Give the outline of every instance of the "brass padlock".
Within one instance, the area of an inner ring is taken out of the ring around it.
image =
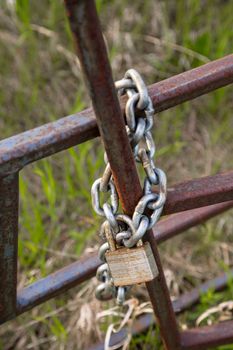
[[[152,280],[158,276],[158,269],[149,243],[148,242],[144,244],[137,246],[134,248],[128,248],[124,247],[111,250],[106,252],[105,257],[110,270],[113,281],[115,286],[125,286],[143,283],[148,282]]]

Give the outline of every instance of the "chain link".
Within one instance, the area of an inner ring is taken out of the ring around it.
[[[147,88],[138,72],[133,69],[129,69],[126,73],[123,79],[114,83],[119,95],[127,94],[128,98],[125,109],[126,123],[126,129],[135,160],[141,164],[145,172],[143,195],[136,207],[132,218],[124,214],[118,214],[119,199],[106,153],[104,156],[106,167],[103,176],[95,181],[91,190],[93,207],[97,214],[106,218],[100,229],[100,234],[104,241],[99,250],[99,256],[103,263],[97,270],[97,278],[101,283],[96,289],[96,297],[101,300],[108,300],[117,297],[117,304],[122,304],[125,299],[125,295],[129,289],[129,286],[119,287],[115,287],[108,265],[105,258],[105,253],[110,250],[114,250],[123,246],[130,248],[140,244],[142,238],[147,230],[154,226],[160,217],[166,198],[166,175],[162,170],[156,167],[153,159],[156,150],[152,135],[150,131],[153,126],[153,119],[154,111],[151,99],[149,96]],[[101,206],[101,193],[110,193],[110,202],[106,202]],[[158,186],[158,193],[152,192],[152,186]]]

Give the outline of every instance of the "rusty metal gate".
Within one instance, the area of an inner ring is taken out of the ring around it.
[[[0,324],[10,320],[51,298],[93,277],[97,268],[101,262],[95,253],[72,264],[22,289],[17,290],[17,251],[18,229],[19,171],[28,164],[56,153],[101,135],[109,161],[124,212],[131,215],[142,193],[130,145],[125,131],[123,113],[126,101],[124,96],[118,101],[96,10],[94,0],[66,0],[65,3],[78,54],[93,103],[93,109],[89,109],[9,138],[0,142],[0,274],[1,278],[0,291]],[[215,325],[181,331],[178,330],[175,314],[183,311],[199,301],[200,293],[211,287],[217,292],[226,286],[228,275],[224,274],[183,295],[172,304],[166,283],[157,245],[187,229],[233,207],[233,171],[188,181],[175,185],[169,192],[162,215],[175,214],[158,223],[156,227],[147,232],[144,240],[149,241],[159,270],[159,276],[146,285],[154,311],[155,317],[160,330],[165,349],[204,349],[219,345],[233,343],[233,321],[223,322]],[[154,84],[148,87],[155,111],[159,112],[229,84],[233,83],[233,54]],[[147,315],[137,319],[133,329],[133,334],[145,330],[153,322],[153,318]],[[112,343],[117,342],[124,332],[122,331],[112,339]],[[100,349],[104,346],[99,344],[92,349]],[[233,269],[229,274],[233,275]]]

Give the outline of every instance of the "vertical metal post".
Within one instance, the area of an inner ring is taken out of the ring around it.
[[[105,147],[121,202],[125,213],[131,216],[139,199],[142,195],[142,191],[137,173],[135,164],[125,129],[125,125],[115,90],[111,70],[106,51],[95,6],[93,0],[65,0],[68,15],[75,40],[78,54],[85,76],[95,112],[101,136]],[[145,238],[151,245],[159,271],[159,276],[151,282],[146,284],[161,332],[164,345],[166,349],[175,350],[180,349],[180,338],[175,317],[159,256],[156,243],[152,231],[148,231]]]
[[[96,12],[95,4],[93,0],[65,0],[67,11],[74,37],[78,55],[81,62],[87,85],[95,112],[100,133],[107,153],[111,168],[117,188],[120,189],[119,194],[121,202],[125,211],[129,211],[132,213],[141,195],[140,187],[132,152],[127,150],[129,146],[128,138],[125,129],[123,118],[113,82],[111,69],[108,60],[100,26]],[[127,176],[118,177],[119,169],[123,169]],[[135,193],[131,193],[128,188],[132,188],[132,182],[134,185]],[[127,203],[127,210],[124,203]]]
[[[16,315],[16,299],[17,277],[17,260],[18,238],[18,173],[16,173],[0,179],[0,275],[1,279],[0,286],[0,318],[1,322],[8,320]]]

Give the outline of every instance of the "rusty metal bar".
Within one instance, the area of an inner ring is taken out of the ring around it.
[[[77,117],[73,116],[62,119],[55,123],[51,123],[47,125],[32,130],[2,141],[0,141],[0,174],[9,174],[14,171],[35,160],[52,154],[76,144],[84,141],[84,135],[90,139],[98,134],[98,130],[95,128],[90,129],[86,128],[86,116],[81,114]],[[170,214],[195,208],[209,205],[233,199],[233,171],[227,173],[186,181],[180,184],[177,184],[168,189],[168,195],[163,214]]]
[[[229,278],[233,277],[233,268],[228,274],[224,273],[212,280],[206,282],[202,284],[190,291],[185,293],[173,302],[173,306],[175,314],[179,314],[192,307],[199,302],[201,295],[206,292],[210,289],[216,292],[222,291],[227,285]],[[136,335],[146,331],[155,323],[154,316],[147,314],[140,317],[134,321],[132,328],[132,335]],[[110,345],[113,346],[125,339],[127,333],[126,329],[123,328],[120,332],[116,334],[112,334]],[[102,342],[95,344],[88,349],[90,350],[104,350],[104,345]],[[187,336],[185,334],[184,338]]]
[[[203,177],[199,179],[194,179],[190,181],[186,181],[175,185],[168,189],[168,193],[166,203],[164,209],[163,214],[169,214],[187,210],[210,205],[222,202],[233,200],[233,170],[225,173],[219,174],[212,176]]]
[[[227,173],[190,180],[179,184],[175,184],[173,187],[168,189],[168,195],[163,214],[171,214],[176,212],[183,211],[231,200],[233,199],[233,170]],[[53,124],[47,127],[50,131],[46,138],[47,142],[41,137],[45,131],[45,126],[32,130],[32,139],[37,139],[40,144],[38,154],[44,154],[42,148],[44,142],[44,151],[48,155],[55,152],[56,146],[61,150],[63,146],[67,143],[68,138],[73,145],[83,141],[82,134],[83,129],[87,132],[85,128],[85,117],[81,117],[78,123],[74,120],[77,118],[71,117],[68,129],[64,119],[59,121],[59,127]],[[32,161],[33,157],[37,151],[38,144],[28,144],[25,140],[29,139],[30,131],[6,140],[0,141],[0,177],[2,173],[11,173],[12,169],[17,169]],[[73,124],[73,133],[70,128]],[[77,134],[77,130],[82,133]],[[92,134],[88,134],[91,139]],[[71,147],[69,142],[67,147]],[[28,151],[28,156],[24,153]],[[59,140],[58,135],[62,136]],[[77,128],[74,126],[78,124]],[[31,153],[29,152],[30,147]]]
[[[200,96],[223,86],[233,83],[233,54],[224,57],[183,73],[174,76],[162,81],[158,84],[154,84],[149,87],[149,91],[156,112],[159,112]]]
[[[203,293],[207,293],[210,289],[214,291],[215,292],[219,292],[226,288],[228,284],[229,280],[233,279],[233,268],[226,273],[223,273],[217,277],[211,280],[205,282],[190,291],[185,293],[180,296],[178,300],[173,301],[174,309],[176,310],[176,314],[182,312],[182,310],[190,308],[195,305],[200,301],[200,297]]]
[[[169,349],[173,350],[180,349],[180,336],[173,309],[163,270],[158,251],[156,241],[154,238],[152,229],[145,234],[144,242],[147,241],[150,243],[155,259],[158,268],[159,274],[157,278],[150,282],[147,282],[146,285],[150,298],[155,314],[157,323],[159,327],[164,346],[165,349],[170,350]],[[170,330],[168,333],[168,329]]]
[[[0,177],[19,170],[27,164],[66,149],[93,138],[99,135],[94,111],[90,108],[81,112],[58,120],[53,122],[9,138],[5,140],[0,141]],[[153,102],[156,112],[165,110],[186,101],[232,83],[233,81],[233,54],[164,80],[154,84],[149,87],[149,92]],[[125,99],[121,98],[121,108],[124,112],[125,103]]]
[[[87,257],[83,257],[78,261],[73,263],[26,287],[18,291],[17,296],[17,313],[18,315],[33,308],[38,305],[87,280],[95,275],[97,267],[101,264],[96,251],[95,253]],[[173,215],[159,222],[153,232],[155,238],[158,244],[159,244],[175,236],[185,230],[191,227],[201,223],[222,212],[233,207],[233,202],[227,202],[203,208],[196,209]],[[200,286],[198,289],[193,291],[193,295],[191,300],[198,300]],[[186,299],[185,294],[184,294],[179,303],[185,305],[190,301]],[[221,287],[216,280],[215,284],[219,288]],[[223,278],[219,283],[225,283]],[[205,287],[208,288],[208,281]]]
[[[213,325],[195,328],[184,331],[181,334],[181,338],[182,350],[199,350],[210,349],[210,348],[233,343],[233,320],[230,320]]]
[[[101,136],[103,141],[122,206],[125,213],[131,216],[138,201],[142,195],[142,191],[136,169],[134,160],[125,129],[125,125],[116,93],[112,77],[111,70],[94,2],[93,0],[80,1],[66,0],[66,6],[77,49],[78,54],[87,83],[89,92],[92,100]],[[145,235],[145,239],[149,241],[158,267],[159,276],[151,282],[145,283],[148,290],[161,333],[165,348],[176,350],[180,349],[180,342],[178,329],[163,271],[160,260],[156,242],[151,230]]]
[[[88,140],[99,136],[99,133],[92,109],[88,109],[84,111],[58,120],[27,131],[0,141],[0,176],[5,176],[21,169],[26,165],[30,163],[57,153]]]
[[[176,212],[188,210],[221,202],[228,201],[233,199],[233,171],[227,173],[186,181],[180,184],[176,184],[171,188],[168,189],[167,201],[165,205],[163,214],[171,214]],[[10,173],[12,169],[18,169],[21,161],[26,165],[31,156],[29,152],[28,159],[25,154],[23,157],[23,161],[19,156],[20,154],[24,154],[25,148],[28,150],[24,143],[24,138],[21,133],[22,139],[19,135],[11,139],[5,140],[0,142],[0,163],[4,161],[6,162],[7,167],[3,166],[4,173]],[[59,140],[59,147],[63,147],[66,141],[66,137],[70,137],[70,142],[77,143],[75,124],[75,118],[71,118],[69,126],[74,124],[74,128],[73,133],[70,133],[70,129],[65,127],[65,123],[60,123],[59,133],[62,133],[63,137]],[[57,131],[51,125],[50,129],[49,142],[53,142],[48,150],[45,142],[45,149],[49,152],[58,146]],[[14,140],[18,146],[18,153],[15,154],[16,158],[10,160],[9,149],[6,144],[13,146]],[[34,137],[41,141],[41,134],[43,134],[45,126],[35,129]],[[83,118],[80,118],[78,130],[85,129]],[[31,143],[31,152],[36,152],[37,143],[33,146]],[[82,143],[82,137],[78,140]],[[25,133],[29,136],[30,131]],[[0,165],[0,175],[1,173],[1,163]],[[47,153],[48,156],[51,153]]]
[[[97,254],[91,254],[90,256],[82,258],[75,262],[55,272],[44,278],[39,280],[28,286],[22,289],[17,291],[17,315],[21,314],[26,311],[31,309],[36,306],[48,300],[89,279],[95,275],[97,267],[101,264]]]
[[[96,256],[70,266],[24,289],[19,294],[16,308],[18,214],[18,171],[27,164],[65,149],[99,135],[94,115],[90,109],[60,120],[0,142],[0,245],[0,273],[2,280],[0,287],[0,305],[1,323],[50,298],[82,281],[91,276],[99,262]],[[66,0],[67,8],[72,10],[79,7],[88,10],[95,22],[88,22],[88,17],[82,17],[83,13],[70,12],[71,24],[76,37],[81,34],[77,47],[89,82],[95,111],[100,124],[100,130],[110,162],[115,180],[125,212],[131,214],[134,207],[141,195],[141,191],[135,168],[125,132],[121,130],[119,134],[113,132],[109,134],[110,126],[119,131],[124,124],[116,97],[103,41],[99,28],[98,20],[92,0],[83,1]],[[233,54],[224,58],[150,86],[149,90],[156,112],[161,111],[233,82]],[[232,184],[232,172],[176,185],[169,193],[164,215],[233,199]],[[160,272],[160,276],[155,283],[146,283],[156,313],[167,349],[179,349],[179,337],[168,294],[157,249],[155,236],[156,229],[148,234],[146,239],[150,241]],[[186,331],[181,333],[182,349],[201,349],[226,344],[233,340],[233,321]],[[161,226],[166,234],[158,233],[157,241],[164,240],[195,223],[188,217],[185,223],[178,222],[175,230],[166,230],[169,225],[168,220],[164,220]],[[200,211],[201,216],[197,221],[201,222],[206,217],[230,207],[230,203],[216,205],[212,211]],[[195,290],[180,299],[186,306],[199,298],[199,291]],[[89,41],[82,40],[86,37],[83,30],[77,24],[86,24],[86,28],[90,29]],[[123,96],[120,109],[124,109],[125,99]],[[166,325],[170,328],[171,334],[166,334]],[[86,58],[94,59],[85,66]],[[110,144],[112,143],[119,145],[112,150]],[[88,50],[93,49],[93,56],[89,55]],[[97,62],[100,69],[96,72]],[[136,189],[135,193],[131,193],[132,188]],[[132,174],[128,179],[127,174]],[[121,158],[125,151],[125,157]]]
[[[16,298],[17,276],[17,259],[18,237],[18,173],[12,174],[4,178],[0,178],[0,275],[1,279],[0,288],[0,317],[3,322],[16,315]]]
[[[230,202],[226,202],[195,209],[190,210],[169,216],[165,219],[159,221],[157,225],[153,229],[153,233],[155,237],[158,244],[171,238],[177,235],[194,226],[198,225],[215,216],[233,207],[233,201],[228,201]]]
[[[233,279],[233,269],[230,269],[226,274],[225,272],[218,276],[210,280],[203,283],[189,291],[181,295],[178,299],[173,301],[173,303],[174,309],[177,314],[181,313],[183,310],[188,309],[195,305],[199,303],[200,299],[200,298],[203,294],[208,292],[210,289],[214,292],[220,292],[226,288],[228,284],[229,280]]]
[[[133,212],[136,204],[140,197],[139,190],[140,187],[132,152],[127,150],[129,146],[128,138],[125,129],[125,123],[120,108],[112,77],[111,69],[106,52],[106,50],[96,12],[95,5],[93,0],[65,0],[66,6],[71,28],[73,32],[75,43],[87,86],[92,102],[100,132],[111,167],[116,187],[123,189],[119,194],[124,210],[126,201],[130,207],[130,212]],[[129,195],[128,190],[133,182],[135,184],[136,200],[133,194]],[[119,179],[117,175],[119,171],[125,174]]]

